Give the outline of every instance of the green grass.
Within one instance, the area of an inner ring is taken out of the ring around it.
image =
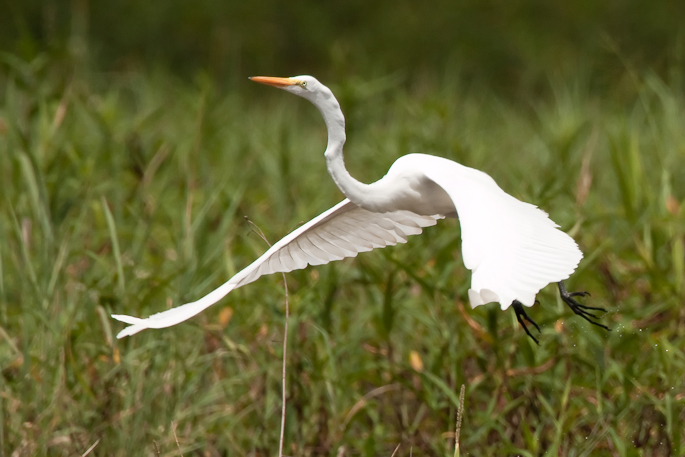
[[[389,456],[400,442],[399,455],[452,455],[459,387],[466,384],[460,455],[593,456],[682,455],[685,451],[685,315],[684,296],[685,103],[681,87],[646,72],[627,71],[611,90],[595,91],[589,75],[553,80],[543,94],[523,93],[513,99],[445,78],[326,81],[340,97],[349,122],[346,162],[353,175],[367,182],[378,179],[398,156],[412,152],[433,153],[488,172],[509,193],[540,206],[577,239],[586,256],[568,286],[593,293],[585,302],[611,310],[603,320],[614,329],[609,334],[570,314],[551,286],[542,291],[530,315],[544,328],[537,348],[519,327],[512,312],[501,312],[495,304],[470,311],[466,297],[470,276],[461,263],[458,222],[446,221],[401,245],[332,264],[287,274],[291,305],[286,446],[288,455],[343,455]],[[245,81],[226,90],[201,77],[191,85],[154,73],[65,80],[45,62],[7,65],[0,80],[0,368],[0,451],[6,455],[81,455],[99,439],[93,455],[274,455],[278,446],[284,294],[280,274],[242,288],[188,323],[164,330],[150,330],[118,342],[112,336],[124,326],[108,317],[110,313],[147,315],[202,296],[255,259],[266,247],[242,216],[256,223],[272,242],[342,199],[324,167],[325,132],[317,111],[304,100]],[[420,355],[423,372],[412,369],[410,352]]]

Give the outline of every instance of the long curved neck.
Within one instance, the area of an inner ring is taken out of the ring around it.
[[[327,161],[327,166],[329,173],[338,187],[346,197],[359,206],[366,206],[365,203],[368,202],[369,196],[370,186],[366,184],[362,183],[351,176],[345,167],[343,155],[343,147],[346,141],[345,126],[345,120],[339,104],[331,92],[321,97],[311,100],[321,113],[327,128],[328,136],[328,141],[326,150],[324,154]]]

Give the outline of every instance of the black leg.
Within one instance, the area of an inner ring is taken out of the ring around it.
[[[573,312],[586,320],[590,323],[605,329],[605,330],[610,331],[611,329],[604,325],[591,319],[600,319],[597,315],[590,312],[588,310],[599,311],[606,313],[605,309],[597,307],[591,307],[583,305],[576,301],[573,297],[591,296],[588,292],[577,292],[569,293],[566,289],[563,281],[559,281],[558,286],[562,300],[570,307]]]
[[[518,321],[524,329],[527,335],[538,345],[540,345],[538,341],[530,332],[524,322],[524,319],[530,323],[540,332],[541,332],[539,327],[537,323],[531,318],[527,314],[524,309],[522,304],[517,300],[512,301],[512,306],[516,314],[516,317]]]

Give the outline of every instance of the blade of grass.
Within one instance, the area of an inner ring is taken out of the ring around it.
[[[114,219],[108,205],[107,201],[104,196],[101,199],[101,206],[105,215],[106,219],[116,265],[117,273],[117,280],[119,292],[123,295],[125,292],[125,281],[123,269],[123,264],[119,244],[116,226]]]

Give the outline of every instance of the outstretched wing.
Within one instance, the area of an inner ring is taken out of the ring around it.
[[[567,279],[576,268],[582,257],[582,253],[573,239],[558,228],[545,212],[530,204],[522,202],[503,191],[490,176],[482,172],[439,157],[424,156],[414,159],[425,176],[443,188],[452,200],[458,213],[462,234],[462,252],[465,266],[472,271],[472,286],[468,296],[473,307],[498,300],[504,310],[515,300],[531,307],[540,289],[550,283]]]
[[[162,328],[172,326],[191,318],[218,301],[234,289],[254,281],[263,275],[305,268],[308,265],[318,265],[348,257],[354,257],[358,253],[406,242],[408,236],[421,233],[423,227],[435,225],[442,215],[423,216],[407,211],[397,211],[385,213],[376,213],[365,210],[346,199],[297,229],[276,243],[260,257],[221,286],[198,300],[151,316],[146,319],[123,315],[111,315],[116,319],[131,325],[118,333],[117,338],[129,336],[148,328]]]

